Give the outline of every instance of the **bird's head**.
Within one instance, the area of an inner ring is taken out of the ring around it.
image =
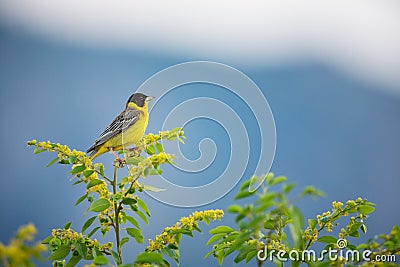
[[[129,107],[131,103],[136,105],[137,106],[141,108],[148,104],[146,103],[150,101],[155,97],[149,96],[147,96],[141,93],[136,93],[132,95],[131,95],[127,102],[126,107]]]

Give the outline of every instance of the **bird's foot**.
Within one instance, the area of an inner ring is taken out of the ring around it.
[[[119,157],[119,155],[117,155],[117,153],[112,149],[110,149],[110,151],[115,157],[115,164],[119,164],[114,166],[120,167],[123,167],[125,164],[125,160]]]
[[[115,164],[119,164],[114,166],[116,166],[120,168],[124,166],[125,164],[125,160],[121,158],[117,157],[115,160]]]

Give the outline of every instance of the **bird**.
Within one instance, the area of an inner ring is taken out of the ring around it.
[[[149,115],[148,114],[148,102],[155,98],[141,93],[134,93],[129,98],[124,109],[99,136],[94,143],[85,153],[89,153],[92,160],[107,152],[111,152],[117,157],[118,157],[115,152],[124,149],[129,146],[137,143],[143,136],[147,127]]]

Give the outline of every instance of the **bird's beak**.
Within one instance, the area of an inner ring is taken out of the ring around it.
[[[145,100],[147,102],[148,102],[154,99],[154,97],[152,96],[147,96]]]

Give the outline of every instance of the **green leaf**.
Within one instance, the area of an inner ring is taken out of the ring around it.
[[[57,162],[59,158],[57,157],[55,158],[46,165],[46,167],[50,167],[52,165],[56,162]]]
[[[313,196],[317,196],[322,197],[326,194],[325,193],[319,190],[312,186],[306,186],[301,195],[303,197],[308,195]]]
[[[95,263],[97,265],[107,265],[108,263],[108,259],[103,255],[98,255],[94,258],[93,263]]]
[[[79,184],[83,182],[83,180],[78,180],[74,182],[73,185],[75,185]]]
[[[317,220],[313,219],[308,219],[308,225],[311,229],[315,229],[315,228],[317,224]]]
[[[215,253],[215,254],[219,264],[222,265],[225,255],[225,252],[222,250],[220,250]]]
[[[66,267],[73,267],[77,265],[82,258],[80,255],[74,256],[76,255],[72,256],[68,262],[67,261]]]
[[[238,263],[244,260],[249,252],[252,251],[256,250],[256,248],[252,246],[247,245],[242,248],[241,249],[239,253],[234,260],[235,263]]]
[[[83,258],[79,255],[75,256],[75,255],[71,257],[65,266],[66,267],[73,267],[78,264],[78,262]]]
[[[96,212],[100,212],[105,210],[110,207],[111,204],[109,200],[104,198],[99,198],[91,204],[90,209],[92,211]]]
[[[161,168],[160,170],[158,170],[153,167],[148,167],[146,168],[145,168],[144,172],[144,176],[146,177],[150,175],[158,175],[162,173],[162,172]]]
[[[100,227],[96,227],[93,229],[92,230],[88,235],[88,237],[90,237],[96,232],[100,229]]]
[[[76,206],[81,203],[81,202],[87,198],[88,194],[86,194],[82,196],[76,201],[75,206]]]
[[[242,211],[244,209],[239,205],[232,205],[228,207],[227,211],[233,213],[237,213]]]
[[[295,187],[295,184],[291,183],[292,184],[284,184],[282,187],[283,192],[287,194]]]
[[[68,159],[68,163],[71,164],[75,164],[77,160],[77,157],[75,156],[70,156]]]
[[[164,150],[162,144],[158,143],[156,143],[156,148],[159,153],[164,152]]]
[[[222,225],[224,226],[219,226],[209,231],[210,234],[229,233],[235,231],[234,229],[228,226],[226,226]]]
[[[138,157],[128,157],[125,159],[125,163],[129,165],[133,165],[137,166],[139,163],[143,161],[144,157],[140,156]]]
[[[240,188],[240,192],[241,191],[247,190],[248,191],[249,186],[251,183],[252,179],[248,179],[250,180],[245,180],[247,181],[243,182]]]
[[[287,177],[283,176],[277,176],[279,177],[274,177],[269,183],[270,186],[280,183],[287,181]]]
[[[54,239],[53,238],[53,236],[51,235],[47,237],[40,242],[43,244],[49,244],[50,240]]]
[[[84,233],[87,228],[91,226],[94,221],[97,217],[98,216],[94,216],[90,218],[84,223],[84,226],[83,224],[82,228],[81,232]]]
[[[128,237],[125,237],[121,239],[120,245],[121,247],[130,240],[129,239]]]
[[[114,250],[112,250],[110,251],[113,258],[115,264],[118,266],[121,264],[119,256]]]
[[[83,243],[77,243],[76,245],[76,249],[81,257],[85,259],[86,259],[87,255],[87,248],[85,244]]]
[[[254,194],[257,191],[253,191],[251,192],[247,190],[245,191],[241,191],[235,196],[235,200],[243,198],[248,197]]]
[[[136,240],[139,244],[143,243],[144,239],[140,230],[135,228],[127,228],[126,230],[128,234]]]
[[[360,212],[362,214],[369,214],[375,211],[375,208],[373,206],[367,205],[360,205],[358,208],[358,212]]]
[[[193,229],[201,233],[202,231],[197,225],[193,225]]]
[[[104,165],[100,165],[99,167],[99,171],[100,175],[104,177]]]
[[[359,231],[357,230],[354,231],[350,233],[349,232],[349,236],[354,237],[359,237],[360,235]]]
[[[47,150],[45,149],[39,149],[39,147],[35,147],[34,152],[34,154],[38,154],[43,152]]]
[[[135,211],[136,214],[147,224],[148,224],[148,220],[146,216],[143,212],[139,211]]]
[[[171,233],[178,234],[183,234],[193,237],[192,231],[188,229],[176,229],[171,231],[173,232]]]
[[[181,233],[177,233],[176,235],[175,233],[175,240],[177,244],[179,244],[182,238],[182,234]]]
[[[84,171],[84,176],[87,177],[88,177],[94,173],[94,170],[93,169],[89,169]]]
[[[135,218],[131,216],[126,216],[126,218],[131,224],[135,226],[139,229],[140,229],[140,225],[139,224]]]
[[[204,259],[208,258],[210,255],[214,254],[214,250],[212,250],[208,252],[204,257]]]
[[[155,149],[153,145],[150,145],[146,147],[146,150],[147,154],[151,155],[155,154]]]
[[[129,205],[133,205],[137,203],[137,200],[133,198],[124,198],[122,201],[123,204]]]
[[[140,208],[149,216],[150,216],[150,213],[148,207],[144,201],[140,199],[137,200],[137,201]]]
[[[316,241],[319,242],[331,244],[335,244],[337,242],[337,238],[336,238],[332,236],[323,236],[321,237]]]
[[[276,227],[276,223],[277,223],[275,218],[271,217],[267,217],[266,221],[265,219],[264,225],[263,225],[265,229],[274,230]]]
[[[72,224],[72,222],[69,222],[64,225],[64,229],[67,229],[65,230],[70,229],[70,227]]]
[[[178,265],[179,263],[179,258],[173,249],[169,248],[170,247],[166,247],[162,249],[161,252],[166,255],[173,259]]]
[[[210,237],[208,241],[207,242],[206,246],[207,246],[213,243],[222,238],[227,234],[225,233],[219,233],[221,234],[216,234]]]
[[[129,205],[132,211],[136,212],[137,210],[138,212],[138,206],[136,205]]]
[[[238,214],[235,220],[236,223],[240,222],[243,218],[245,218],[246,215],[243,213],[239,213],[241,214]]]
[[[331,262],[330,261],[326,261],[324,262],[320,262],[316,264],[318,267],[326,267],[331,266]]]
[[[81,164],[82,165],[78,165],[73,168],[70,172],[73,176],[74,175],[80,173],[86,169],[86,166]]]
[[[48,259],[53,260],[59,260],[64,258],[69,254],[70,250],[70,249],[69,245],[61,245],[56,251],[52,252],[48,258]]]
[[[92,180],[87,184],[86,188],[88,189],[92,187],[103,183],[103,181],[98,179],[94,179]]]
[[[364,233],[364,235],[367,231],[367,226],[364,224],[362,224],[360,228]]]
[[[359,237],[360,235],[359,231],[357,230],[364,224],[360,222],[357,223],[353,224],[350,229],[349,232],[349,236],[355,237]]]
[[[161,254],[162,253],[150,252],[146,252],[139,254],[136,259],[136,262],[139,263],[153,263],[163,265],[165,265],[163,258]]]
[[[252,260],[256,255],[257,254],[257,250],[252,250],[254,251],[250,251],[246,256],[246,264]]]

